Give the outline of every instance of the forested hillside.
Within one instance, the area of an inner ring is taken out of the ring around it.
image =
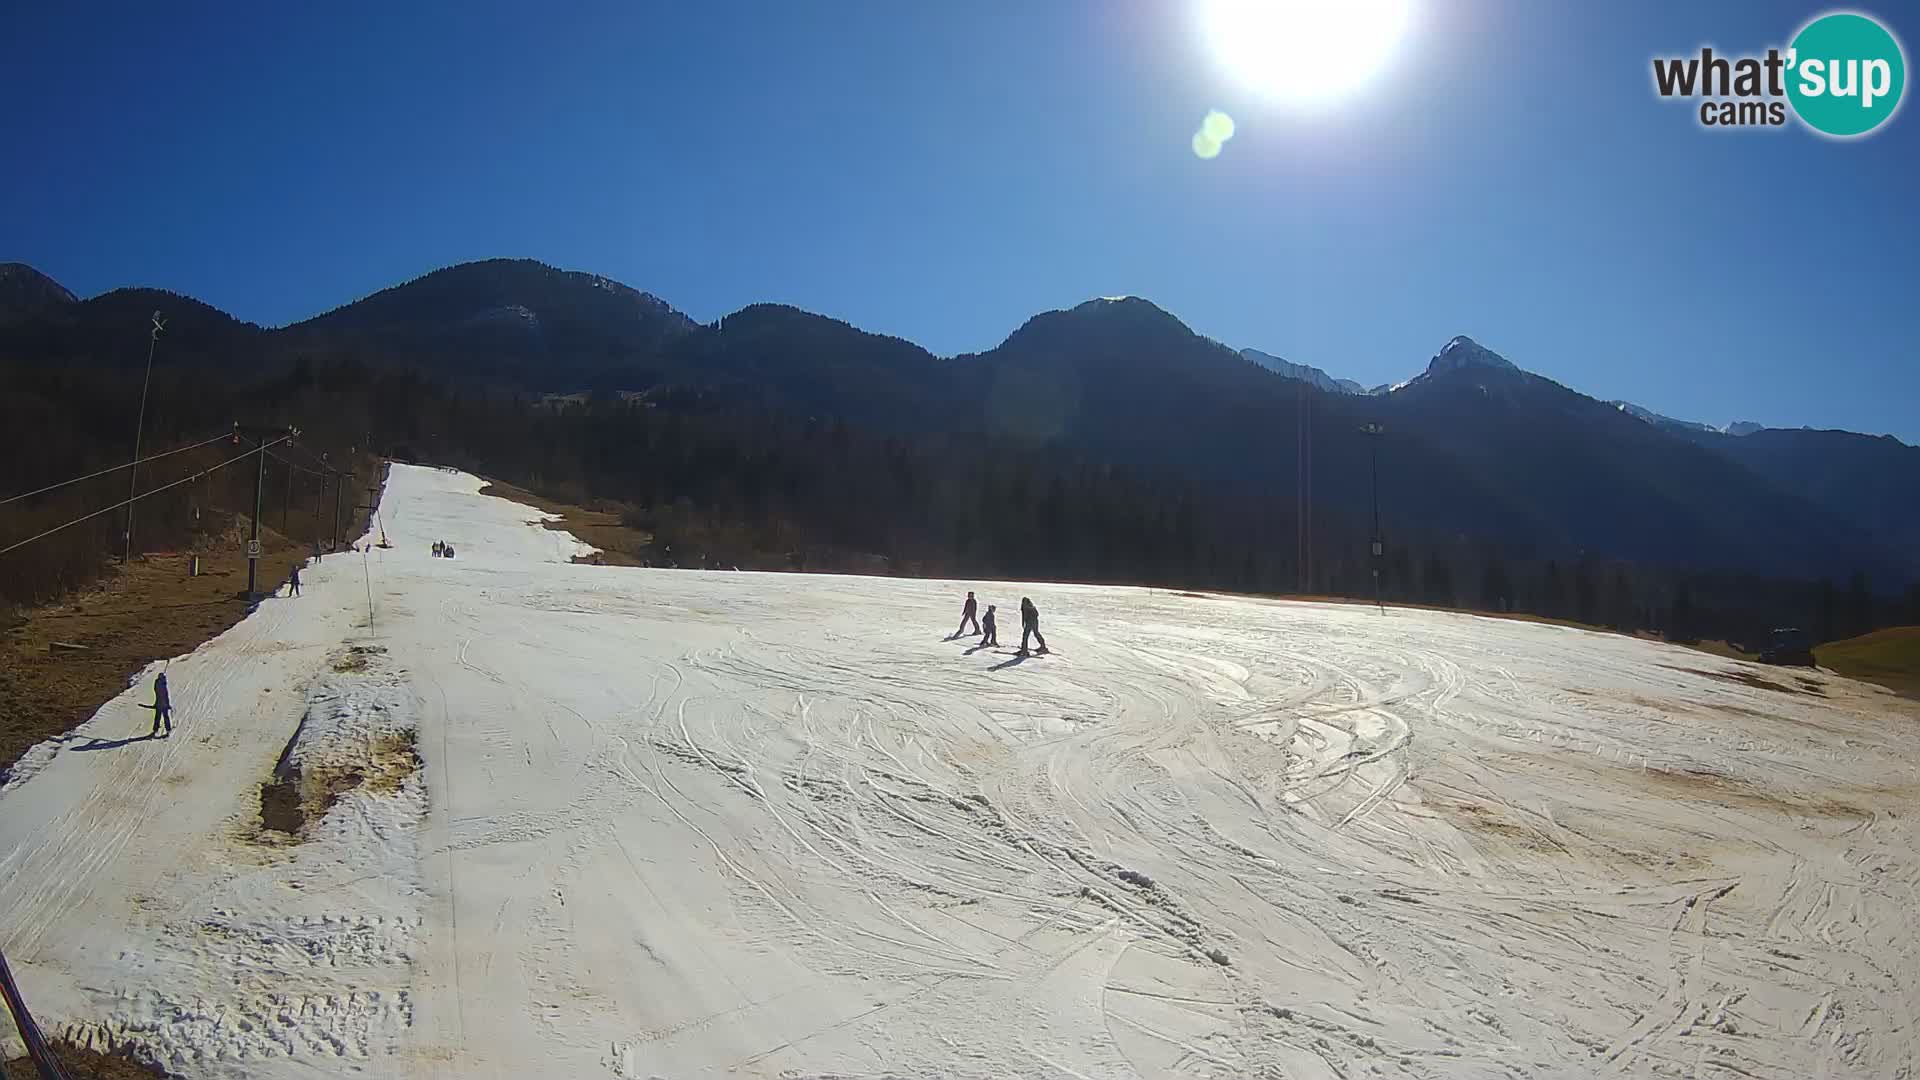
[[[1753,638],[1792,622],[1833,638],[1912,619],[1911,551],[1888,545],[1840,498],[1810,498],[1815,467],[1796,457],[1743,461],[1521,370],[1465,338],[1447,344],[1421,377],[1382,395],[1329,393],[1256,364],[1141,299],[1097,301],[1037,316],[988,353],[950,358],[790,307],[758,304],[702,327],[654,297],[603,278],[499,259],[438,272],[284,330],[262,329],[182,297],[140,288],[77,301],[51,283],[16,274],[0,343],[5,382],[0,487],[13,494],[126,460],[153,309],[166,311],[142,444],[151,451],[182,446],[237,422],[302,428],[301,451],[337,462],[366,451],[468,468],[560,499],[608,503],[655,537],[647,558],[662,564],[1141,582],[1195,588],[1374,596],[1376,567],[1383,599],[1521,612],[1685,636]],[[37,601],[96,574],[120,538],[119,514],[102,515],[0,565],[0,601]],[[136,545],[178,543],[196,508],[250,509],[253,477],[229,468],[141,503]],[[125,471],[5,506],[0,546],[127,495]],[[142,490],[219,463],[218,443],[143,470]],[[1880,449],[1856,483],[1863,499],[1904,481],[1905,459]],[[268,506],[323,497],[313,473],[269,476]],[[1376,455],[1385,558],[1368,556]]]

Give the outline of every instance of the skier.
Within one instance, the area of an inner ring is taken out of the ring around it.
[[[171,735],[171,704],[166,676],[164,672],[157,674],[154,684],[155,702],[150,706],[155,712],[153,727],[149,737],[160,737],[163,722],[167,736]]]
[[[291,566],[288,587],[290,597],[300,595],[301,590],[300,569],[299,563]]]
[[[1021,601],[1022,631],[1022,643],[1018,652],[1023,655],[1028,654],[1027,641],[1030,634],[1038,643],[1037,655],[1047,655],[1049,650],[1039,628],[1039,614],[1037,609],[1029,598],[1023,597]]]
[[[987,609],[981,620],[983,639],[978,648],[998,647],[995,614],[996,609],[994,605],[988,605]]]
[[[968,591],[964,602],[961,622],[953,637],[957,638],[965,631],[970,622],[973,626],[973,634],[980,634],[981,630],[979,622],[976,616],[978,605],[973,591]]]
[[[441,557],[444,545],[442,541],[435,540],[432,549],[432,553],[435,558]]]

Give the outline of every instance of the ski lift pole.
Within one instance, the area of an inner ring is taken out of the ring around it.
[[[0,953],[0,994],[13,1018],[16,1027],[41,1080],[71,1080],[70,1076],[55,1057],[29,1011],[3,955]]]
[[[144,423],[144,416],[151,376],[151,368],[158,337],[164,328],[164,320],[161,312],[155,310],[151,317],[152,325],[150,344],[137,419],[133,456],[129,467],[130,475],[129,500],[123,536],[123,564],[130,563],[134,501],[137,495],[137,473]]]
[[[345,483],[351,474],[347,473],[337,473],[334,478],[335,482],[335,495],[332,536],[332,550],[338,551],[340,535],[340,522],[341,498]]]
[[[250,537],[247,546],[246,553],[248,568],[247,601],[250,605],[257,597],[257,568],[260,551],[260,521],[262,510],[266,453],[262,439],[256,452],[257,460],[255,495]]]
[[[246,599],[250,604],[257,599],[257,576],[258,560],[261,553],[260,528],[263,504],[266,451],[269,436],[295,437],[299,430],[291,427],[281,428],[251,427],[243,426],[236,422],[234,426],[234,442],[240,442],[243,438],[251,438],[255,443],[257,458],[254,509],[249,540],[247,544],[248,576]]]
[[[1371,567],[1377,608],[1384,614],[1384,607],[1380,585],[1381,567],[1384,557],[1384,543],[1380,528],[1378,488],[1378,471],[1377,452],[1379,440],[1384,434],[1385,426],[1374,421],[1362,426],[1361,431],[1369,437],[1371,485],[1372,499],[1372,525],[1370,545]]]

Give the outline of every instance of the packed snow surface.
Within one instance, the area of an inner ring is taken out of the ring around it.
[[[382,504],[391,549],[331,556],[306,574],[304,597],[270,599],[236,628],[168,666],[179,718],[172,740],[119,742],[147,730],[150,672],[0,794],[0,944],[49,1032],[151,1058],[186,1076],[1267,1077],[1910,1076],[1920,1064],[1920,949],[1914,931],[1920,708],[1876,689],[1821,673],[1759,667],[1618,636],[1453,614],[1245,600],[1139,589],[620,569],[569,563],[585,547],[462,474],[396,465]],[[292,776],[328,796],[293,834],[262,827],[261,787]],[[1000,608],[1001,649],[949,638],[965,586]],[[1021,594],[1038,603],[1053,655],[1017,658]]]

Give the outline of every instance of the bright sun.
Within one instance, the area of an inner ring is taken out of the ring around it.
[[[1411,21],[1411,0],[1200,0],[1204,33],[1213,53],[1238,80],[1263,93],[1287,102],[1304,103],[1322,102],[1351,93],[1378,72],[1392,55]]]

